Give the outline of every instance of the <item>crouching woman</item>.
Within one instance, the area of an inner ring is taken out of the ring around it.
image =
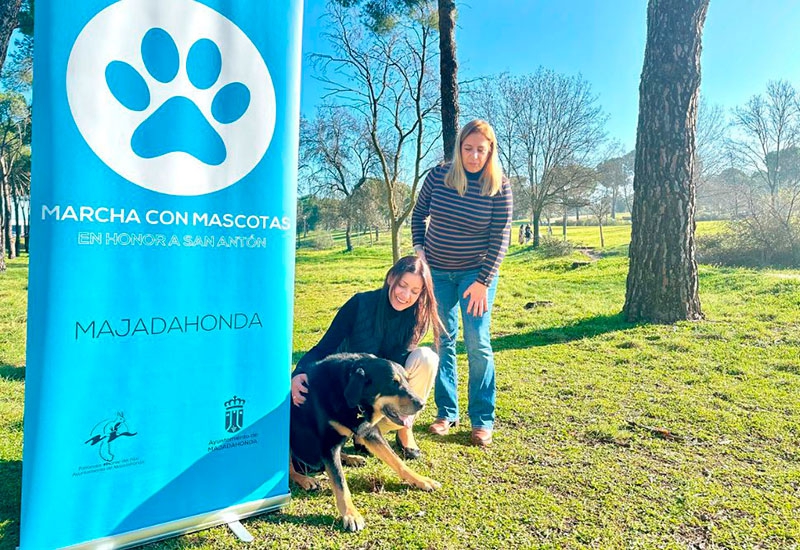
[[[430,271],[425,261],[415,256],[402,258],[388,270],[382,288],[355,294],[340,308],[322,339],[300,359],[292,376],[291,393],[294,406],[301,406],[308,391],[326,391],[326,388],[309,387],[305,369],[313,363],[337,352],[372,353],[378,357],[394,361],[405,367],[409,385],[413,392],[426,402],[435,382],[440,357],[431,348],[417,346],[430,328],[434,332],[434,341],[438,341],[440,324]],[[382,433],[397,431],[396,442],[401,455],[408,459],[420,458],[421,454],[411,427],[400,427],[384,418],[378,426]]]

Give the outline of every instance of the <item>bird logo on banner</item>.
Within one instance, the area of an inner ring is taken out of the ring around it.
[[[107,462],[112,462],[115,456],[112,452],[111,443],[120,437],[132,437],[138,434],[129,430],[127,423],[122,412],[118,412],[114,418],[103,421],[95,425],[91,432],[91,437],[84,442],[93,446],[99,445],[99,454],[102,459]]]

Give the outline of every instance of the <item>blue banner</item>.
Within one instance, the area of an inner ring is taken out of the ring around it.
[[[114,548],[214,525],[284,505],[289,499],[287,468],[296,195],[302,1],[224,0],[37,0],[36,12],[31,234],[21,537],[21,549],[49,549],[89,543]]]

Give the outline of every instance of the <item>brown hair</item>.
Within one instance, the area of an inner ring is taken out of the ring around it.
[[[503,179],[502,168],[500,164],[495,132],[489,123],[478,118],[466,124],[460,132],[452,156],[453,160],[449,170],[445,177],[445,185],[455,190],[462,196],[466,195],[467,185],[467,177],[464,169],[461,148],[463,142],[470,134],[479,133],[490,142],[490,151],[480,177],[481,189],[481,196],[493,196],[501,191]]]
[[[429,267],[426,262],[417,256],[407,256],[398,260],[386,273],[383,288],[387,295],[400,280],[405,273],[419,274],[423,281],[423,288],[415,304],[411,307],[415,321],[414,326],[409,328],[402,336],[404,340],[403,345],[416,346],[432,327],[435,345],[438,346],[441,323],[438,315],[437,304],[433,291],[433,284]]]

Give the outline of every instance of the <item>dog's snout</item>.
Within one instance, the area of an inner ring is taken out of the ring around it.
[[[414,393],[409,391],[406,396],[407,398],[407,407],[406,405],[407,414],[414,414],[420,411],[424,406],[424,402]]]
[[[421,410],[424,406],[424,402],[422,400],[415,392],[405,385],[402,386],[398,393],[400,407],[402,408],[405,414],[415,414]]]

